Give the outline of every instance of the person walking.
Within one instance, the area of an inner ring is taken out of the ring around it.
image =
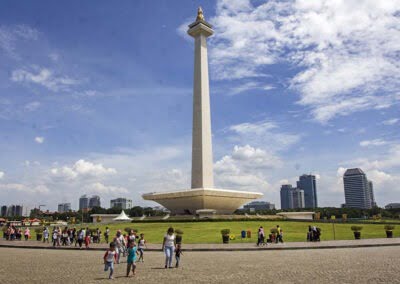
[[[135,232],[132,230],[130,230],[129,235],[127,237],[127,247],[129,247],[131,242],[135,242],[136,236],[135,237]]]
[[[97,235],[97,243],[101,243],[101,233],[102,233],[100,229],[98,228],[96,229]]]
[[[106,227],[104,234],[105,240],[108,245],[109,242],[109,237],[110,231],[108,227]]]
[[[276,236],[277,234],[276,239],[276,243],[279,243],[281,240],[281,233],[280,235],[281,229],[279,225],[277,225],[277,231]]]
[[[144,238],[144,234],[142,234],[144,233],[140,234],[140,238],[138,242],[138,250],[140,254],[138,261],[144,262],[144,251],[145,247],[147,250],[146,240]]]
[[[178,268],[180,263],[180,256],[183,255],[181,247],[181,244],[177,244],[175,254],[176,264],[176,268]]]
[[[264,230],[262,226],[260,226],[258,232],[258,239],[257,246],[258,246],[263,243],[264,243],[265,235]]]
[[[91,238],[90,233],[89,235],[87,231],[85,238],[85,248],[88,249],[91,242]]]
[[[82,249],[82,245],[85,237],[84,235],[84,231],[81,229],[80,229],[77,235],[77,241],[79,245],[79,248]]]
[[[24,231],[25,242],[26,241],[30,238],[30,232],[29,228],[26,228]]]
[[[53,247],[55,247],[57,243],[58,235],[57,229],[55,227],[53,230],[52,237],[53,243]]]
[[[125,245],[125,240],[122,234],[121,235],[121,230],[118,230],[113,242],[115,243],[117,252],[117,259],[116,263],[118,264],[120,263],[120,259],[122,253],[123,255],[124,250],[126,243]]]
[[[134,241],[130,243],[129,246],[127,253],[127,270],[126,277],[129,277],[129,275],[132,268],[132,272],[133,276],[137,273],[135,272],[136,268],[136,258],[138,253],[136,244]]]
[[[45,242],[49,243],[49,231],[47,227],[44,227],[43,234],[43,243],[45,243]]]
[[[103,258],[104,262],[104,271],[108,271],[110,268],[109,279],[113,279],[114,267],[117,257],[116,246],[114,243],[110,243],[109,249],[107,249],[106,253],[105,253]]]
[[[175,239],[174,230],[172,227],[170,227],[165,235],[163,240],[162,249],[164,252],[166,257],[165,262],[165,268],[173,268],[172,265],[172,260],[176,243]]]

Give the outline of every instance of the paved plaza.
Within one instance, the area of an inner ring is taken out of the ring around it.
[[[186,252],[182,257],[181,267],[177,269],[163,269],[164,256],[162,252],[146,252],[144,263],[138,263],[137,275],[133,278],[124,278],[126,263],[116,265],[115,275],[116,279],[108,280],[103,268],[102,261],[103,251],[52,250],[13,248],[0,248],[0,283],[101,283],[105,282],[126,283],[136,281],[143,283],[291,283],[400,283],[400,246],[388,247],[356,248],[310,250],[261,251],[213,252]]]

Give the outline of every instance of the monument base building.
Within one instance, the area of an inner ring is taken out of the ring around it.
[[[232,214],[236,209],[252,200],[262,197],[262,193],[253,192],[207,188],[202,188],[198,189],[193,189],[180,191],[168,192],[152,193],[144,194],[143,197],[146,200],[152,200],[162,205],[170,210],[172,214],[196,214],[196,211],[202,209],[214,209],[216,213],[221,215],[228,214]]]

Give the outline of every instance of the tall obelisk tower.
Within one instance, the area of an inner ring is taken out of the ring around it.
[[[195,22],[189,25],[188,34],[195,39],[194,62],[193,107],[193,121],[192,144],[192,177],[191,188],[213,188],[214,184],[213,177],[212,133],[211,130],[210,104],[209,87],[207,44],[207,38],[213,34],[212,26],[204,20],[203,11],[199,6],[197,18]]]
[[[207,38],[213,34],[212,26],[204,20],[203,11],[199,7],[196,21],[189,25],[188,34],[195,39],[194,62],[193,105],[192,170],[192,176],[191,189],[169,192],[164,191],[147,193],[142,195],[145,200],[152,200],[162,205],[170,210],[172,214],[217,214],[231,214],[242,205],[250,201],[262,197],[263,193],[221,189],[214,188],[213,173],[212,141],[211,128],[210,107],[209,84],[207,54]]]

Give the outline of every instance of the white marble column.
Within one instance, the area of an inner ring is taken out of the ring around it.
[[[194,81],[193,90],[193,122],[192,145],[192,188],[213,188],[214,184],[213,177],[212,133],[211,128],[210,106],[209,87],[208,68],[207,45],[207,38],[213,34],[212,26],[203,19],[197,19],[194,23],[189,26],[188,34],[195,39]]]

